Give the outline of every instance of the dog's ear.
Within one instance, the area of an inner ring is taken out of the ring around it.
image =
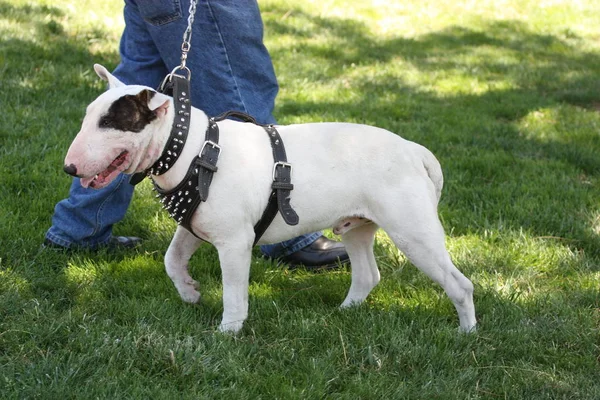
[[[125,85],[114,76],[103,66],[99,64],[94,64],[94,69],[98,76],[105,81],[109,82],[109,88],[112,88],[111,89],[116,87],[125,86]]]
[[[171,98],[161,93],[156,92],[148,89],[144,89],[136,96],[143,104],[147,104],[148,108],[156,113],[157,117],[161,118],[162,116],[166,115],[169,106],[171,102]]]

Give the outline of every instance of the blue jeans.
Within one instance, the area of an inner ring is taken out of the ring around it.
[[[213,116],[229,110],[238,110],[252,115],[261,123],[274,123],[273,108],[278,86],[270,57],[263,43],[263,26],[258,6],[255,0],[199,0],[192,31],[191,49],[188,54],[187,65],[191,71],[191,88],[193,105]],[[119,47],[121,60],[113,74],[125,84],[139,84],[157,88],[167,74],[180,64],[182,37],[187,25],[189,0],[125,0],[124,15],[125,27]],[[112,234],[112,226],[124,217],[133,195],[133,187],[129,183],[130,176],[122,174],[113,182],[101,190],[83,189],[77,177],[73,180],[68,197],[56,205],[51,227],[46,234],[47,240],[66,247],[76,246],[95,247],[108,242]],[[320,236],[319,232],[305,235],[277,244],[261,246],[262,253],[271,257],[278,257],[290,254],[310,244]]]

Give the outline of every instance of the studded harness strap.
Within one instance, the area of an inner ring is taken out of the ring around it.
[[[238,112],[230,111],[217,117],[209,119],[209,124],[205,134],[205,141],[198,156],[194,158],[183,180],[174,189],[167,191],[163,190],[155,182],[154,185],[163,206],[174,220],[179,224],[195,235],[191,226],[191,220],[194,212],[200,204],[208,198],[210,184],[214,173],[218,171],[217,164],[221,149],[218,144],[219,132],[217,122],[232,117],[256,124],[255,120],[251,116]],[[279,211],[287,224],[296,225],[299,221],[299,217],[290,205],[290,196],[293,185],[291,181],[292,166],[287,161],[285,150],[280,136],[273,125],[263,126],[271,140],[274,160],[272,190],[268,204],[260,219],[254,227],[255,235],[254,245],[260,239]]]
[[[187,139],[190,123],[191,108],[190,95],[190,81],[183,76],[175,74],[170,74],[161,85],[159,92],[173,97],[175,114],[170,135],[161,155],[155,163],[145,171],[134,174],[130,180],[130,184],[136,185],[144,179],[148,175],[161,175],[167,172],[176,162]]]
[[[219,169],[216,166],[221,149],[218,144],[219,136],[219,131],[215,120],[211,118],[205,134],[205,141],[198,155],[193,159],[183,180],[174,188],[168,191],[162,190],[154,181],[154,187],[161,202],[172,218],[190,232],[194,233],[190,223],[194,212],[202,201],[206,201],[208,197],[209,189],[213,173]]]
[[[279,211],[287,224],[296,225],[300,219],[290,204],[290,196],[293,185],[291,181],[292,165],[288,163],[282,139],[273,125],[259,125],[252,116],[236,111],[229,111],[214,118],[209,118],[209,122],[205,135],[205,140],[198,155],[192,161],[184,178],[173,190],[165,191],[153,181],[155,190],[163,206],[175,221],[197,237],[191,226],[191,219],[200,203],[207,200],[213,175],[218,169],[216,165],[220,154],[218,122],[231,117],[262,126],[270,138],[274,162],[272,177],[272,189],[267,206],[260,219],[254,227],[255,235],[254,245],[258,242]],[[173,96],[175,115],[171,133],[161,156],[147,171],[133,175],[129,183],[136,185],[147,175],[161,175],[168,171],[177,160],[185,144],[189,130],[190,120],[189,80],[174,73],[161,91]]]

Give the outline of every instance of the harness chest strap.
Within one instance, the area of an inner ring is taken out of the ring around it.
[[[274,162],[272,178],[272,191],[269,197],[268,203],[261,217],[254,227],[255,236],[254,245],[257,243],[269,226],[279,211],[287,225],[295,225],[299,223],[299,218],[297,214],[290,205],[290,196],[294,186],[291,182],[292,165],[288,163],[284,145],[279,133],[273,125],[261,125],[251,116],[247,114],[235,111],[228,111],[214,118],[219,122],[229,117],[234,117],[243,121],[262,126],[265,130],[270,140]]]
[[[174,220],[192,233],[191,220],[194,212],[199,205],[208,198],[209,190],[213,175],[218,169],[216,165],[219,157],[221,148],[218,144],[219,138],[219,131],[216,122],[210,118],[208,127],[205,134],[205,141],[198,155],[192,161],[184,178],[174,189],[167,191],[163,190],[155,182],[154,185],[163,206]]]
[[[232,117],[256,124],[255,120],[249,115],[234,111],[230,111],[210,119],[205,135],[205,141],[198,156],[194,158],[184,178],[180,184],[170,191],[164,191],[154,183],[154,185],[163,206],[175,220],[179,224],[195,235],[191,226],[191,219],[194,212],[201,202],[207,200],[213,175],[218,169],[216,165],[221,149],[218,144],[219,138],[219,130],[216,122]],[[271,141],[274,160],[272,190],[266,209],[254,228],[255,234],[254,244],[257,243],[279,211],[287,224],[296,225],[300,219],[290,204],[290,195],[293,188],[291,181],[292,166],[287,161],[285,150],[282,139],[273,125],[263,126]]]

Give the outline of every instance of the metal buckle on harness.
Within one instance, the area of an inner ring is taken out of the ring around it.
[[[290,177],[291,177],[293,169],[292,166],[292,164],[286,162],[278,161],[273,166],[273,170],[272,175],[273,181],[276,181],[277,169],[278,166],[280,166],[284,168],[290,168]]]
[[[206,146],[208,145],[215,149],[217,149],[220,155],[221,149],[221,147],[216,143],[211,140],[208,140],[204,142],[200,150],[199,154],[202,155]]]

